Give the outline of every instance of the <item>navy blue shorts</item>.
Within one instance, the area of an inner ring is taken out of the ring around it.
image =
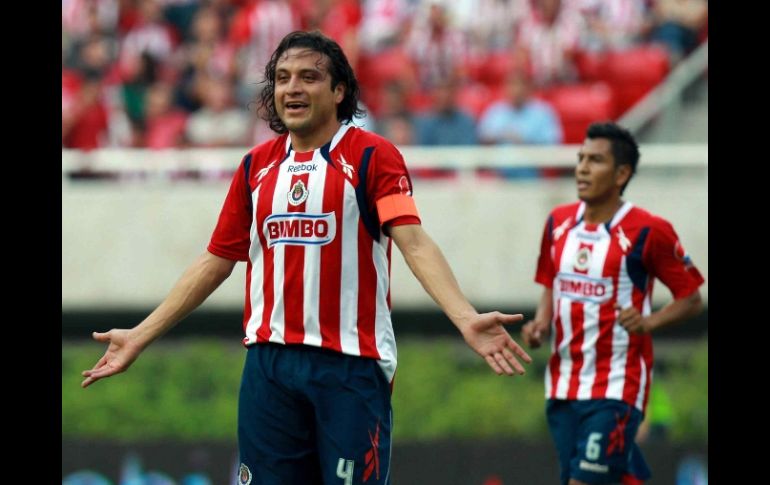
[[[373,485],[389,485],[392,421],[391,388],[376,360],[341,354],[333,351],[302,345],[256,344],[248,348],[239,397],[238,432],[240,459],[239,484],[268,485],[360,484]]]
[[[559,455],[561,484],[567,485],[570,477],[590,484],[601,484],[620,483],[623,476],[627,474],[639,480],[648,480],[651,475],[648,467],[635,441],[635,437],[643,416],[639,410],[622,401],[610,399],[588,400],[561,400],[549,399],[546,404],[546,413],[549,427]]]

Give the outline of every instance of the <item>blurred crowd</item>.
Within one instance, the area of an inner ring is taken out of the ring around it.
[[[612,81],[620,79],[617,70],[641,80],[632,70],[654,59],[644,73],[657,72],[651,82],[656,82],[707,37],[707,0],[151,0],[62,0],[62,148],[140,147],[161,148],[251,146],[275,136],[256,114],[255,102],[269,56],[285,34],[295,30],[320,30],[341,44],[360,80],[366,116],[353,122],[385,136],[400,145],[463,145],[509,143],[550,144],[575,141],[567,119],[571,110],[579,112],[608,100],[606,111],[587,115],[617,117],[644,93],[612,92]],[[621,79],[616,86],[630,85]]]

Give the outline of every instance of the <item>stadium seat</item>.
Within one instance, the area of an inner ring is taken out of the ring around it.
[[[488,106],[495,101],[494,92],[490,88],[483,84],[479,83],[470,83],[459,88],[457,92],[457,102],[458,106],[477,120]]]
[[[359,79],[359,83],[363,86],[377,89],[391,81],[402,80],[409,80],[412,76],[412,61],[401,48],[396,47],[379,53],[361,56],[359,69],[356,73]]]
[[[511,52],[506,51],[500,52],[493,52],[476,62],[472,62],[469,68],[469,74],[472,79],[491,87],[496,87],[504,84],[507,76],[516,66],[516,62]]]
[[[655,87],[664,80],[669,70],[669,61],[667,53],[662,47],[649,45],[638,47],[633,49],[608,53],[604,59],[598,79],[609,84],[615,95],[615,106],[614,117],[619,117],[629,109]]]
[[[614,107],[613,92],[607,84],[601,82],[559,86],[535,93],[535,96],[550,103],[559,115],[564,137],[563,143],[579,143],[583,141],[586,129],[592,122],[613,119]]]
[[[580,81],[587,82],[596,81],[600,79],[603,68],[603,64],[605,61],[605,54],[601,52],[583,51],[576,52],[574,61]]]
[[[433,106],[433,97],[430,92],[415,90],[410,91],[407,95],[407,104],[412,113],[417,114],[423,113],[429,111]]]

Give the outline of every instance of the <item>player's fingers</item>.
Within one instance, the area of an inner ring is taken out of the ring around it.
[[[82,375],[88,375],[85,373],[89,373],[100,368],[106,364],[108,360],[107,355],[103,355],[91,369],[83,371]]]
[[[511,376],[515,374],[513,370],[502,353],[496,352],[494,355],[494,359],[507,375]]]
[[[499,323],[506,324],[511,324],[523,321],[524,319],[523,314],[504,314],[497,312],[496,317]]]
[[[503,349],[503,354],[505,358],[519,375],[525,375],[525,370],[521,364],[514,355],[508,348]]]
[[[515,354],[524,360],[525,362],[530,363],[532,362],[532,359],[524,349],[514,341],[511,339],[508,343],[507,347]],[[539,346],[539,341],[538,344]]]
[[[493,370],[496,374],[500,375],[504,374],[502,369],[491,355],[486,355],[485,359],[488,364]]]
[[[103,342],[109,342],[110,340],[111,334],[110,336],[111,331],[107,332],[92,332],[92,338],[98,341]]]
[[[90,376],[88,377],[82,381],[81,386],[83,388],[85,388],[92,384],[92,383],[97,381],[100,378],[98,378]]]

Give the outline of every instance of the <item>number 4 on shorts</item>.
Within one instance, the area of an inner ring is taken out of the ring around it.
[[[337,469],[337,477],[344,479],[344,485],[352,485],[353,481],[354,460],[345,460],[344,458],[340,458],[338,462]]]

